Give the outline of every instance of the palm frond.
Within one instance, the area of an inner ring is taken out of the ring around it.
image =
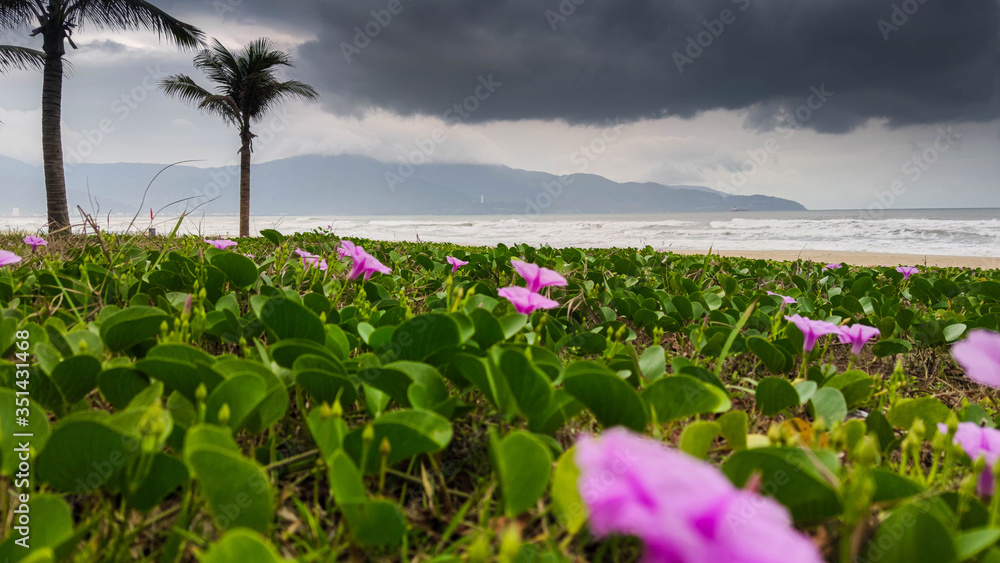
[[[67,22],[83,25],[89,23],[100,29],[145,29],[156,32],[161,38],[176,43],[180,48],[197,49],[204,46],[204,33],[195,26],[180,21],[145,0],[76,0],[66,10]]]
[[[9,29],[33,25],[36,21],[35,14],[32,9],[30,0],[0,0],[0,28]]]
[[[44,65],[45,56],[42,52],[24,47],[0,45],[0,73],[10,68],[25,70],[32,69],[41,69]]]

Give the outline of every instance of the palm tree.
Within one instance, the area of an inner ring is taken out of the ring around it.
[[[75,28],[87,24],[99,29],[150,30],[183,48],[200,48],[203,44],[203,33],[195,27],[177,20],[147,1],[141,0],[0,0],[0,28],[33,27],[31,36],[42,35],[44,58],[42,101],[42,145],[47,200],[49,233],[69,232],[69,218],[64,171],[61,130],[62,90],[66,44],[77,48],[71,37]]]
[[[42,69],[44,62],[44,54],[38,51],[17,46],[0,45],[0,74],[4,73],[7,69]]]
[[[251,126],[258,123],[283,101],[296,98],[314,100],[319,97],[314,88],[298,81],[280,81],[276,75],[280,67],[293,67],[290,55],[275,49],[270,39],[262,38],[249,44],[239,53],[232,52],[215,39],[211,48],[202,51],[194,58],[194,65],[216,84],[214,93],[200,86],[191,78],[185,75],[170,76],[160,82],[161,89],[167,94],[197,106],[201,110],[220,117],[237,129],[241,138],[240,237],[249,237],[251,155],[253,151],[253,139],[257,136],[252,133]]]

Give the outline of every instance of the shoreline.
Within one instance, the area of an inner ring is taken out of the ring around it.
[[[842,263],[854,266],[890,266],[965,267],[991,269],[1000,269],[1000,257],[989,257],[887,253],[848,251],[810,250],[722,250],[713,249],[712,254],[724,256],[781,261],[792,261],[799,259],[825,263]],[[682,255],[704,255],[707,251],[665,249],[671,252]]]

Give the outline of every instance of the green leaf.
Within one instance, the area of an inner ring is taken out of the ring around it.
[[[866,560],[884,563],[954,563],[958,561],[958,557],[954,539],[947,527],[930,513],[922,510],[918,505],[910,504],[894,510],[890,516],[881,523],[863,553]]]
[[[16,473],[20,454],[16,450],[25,439],[13,436],[14,433],[25,433],[33,435],[29,441],[29,449],[33,458],[44,448],[50,437],[50,429],[47,416],[44,411],[26,397],[18,398],[14,389],[0,388],[0,404],[5,405],[0,411],[0,474],[11,477]],[[27,426],[21,426],[16,423],[18,408],[28,408]],[[23,402],[19,405],[15,402],[19,399]]]
[[[574,461],[575,447],[571,447],[560,456],[553,471],[551,493],[554,514],[571,534],[577,534],[583,527],[587,520],[587,511],[580,494],[578,485],[579,475],[579,470]]]
[[[204,384],[208,392],[214,391],[215,387],[224,381],[223,377],[207,366],[202,364],[197,366],[183,361],[164,358],[152,358],[148,357],[134,363],[134,368],[152,378],[162,382],[168,387],[177,391],[194,404],[197,403],[196,393],[199,385]]]
[[[381,547],[394,548],[401,543],[406,533],[406,518],[398,504],[388,500],[373,500],[360,503],[353,503],[342,506],[342,510],[350,528],[352,537],[356,544],[367,547]]]
[[[413,318],[400,325],[396,328],[388,345],[379,353],[386,361],[405,360],[422,361],[445,349],[458,346],[462,343],[462,339],[459,328],[455,321],[446,315],[436,314],[425,314]]]
[[[681,436],[680,445],[681,450],[698,459],[707,459],[709,450],[712,444],[719,435],[722,429],[720,424],[710,421],[696,421],[687,425],[684,429]]]
[[[643,393],[642,398],[655,412],[656,419],[659,423],[683,419],[693,415],[726,412],[732,405],[724,391],[699,379],[685,375],[676,375],[661,378],[651,384]]]
[[[514,431],[500,440],[493,431],[490,438],[493,463],[499,477],[504,506],[505,516],[515,517],[531,509],[547,490],[553,461],[550,448],[537,438],[529,433],[522,431]]]
[[[639,359],[639,365],[643,376],[648,380],[654,380],[664,375],[666,367],[665,351],[661,346],[655,345],[647,348],[642,354]]]
[[[296,372],[296,383],[311,397],[319,404],[325,403],[333,405],[338,399],[342,407],[346,409],[357,400],[357,392],[351,380],[344,376],[323,370],[311,369]]]
[[[133,398],[150,384],[149,377],[131,368],[120,367],[122,368],[111,368],[103,371],[97,377],[98,387],[102,396],[116,409],[124,409]]]
[[[278,563],[286,561],[278,552],[276,548],[268,542],[258,533],[244,529],[234,529],[226,533],[221,540],[211,546],[200,558],[201,563],[230,563],[234,562],[257,563]]]
[[[786,409],[796,409],[800,404],[800,399],[795,387],[785,379],[768,377],[761,380],[756,389],[755,399],[757,406],[765,416],[773,416]]]
[[[285,241],[287,237],[286,237],[276,230],[272,229],[265,229],[260,231],[260,235],[269,241],[273,244],[277,245],[281,245]]]
[[[264,382],[258,375],[245,374],[232,377],[216,387],[207,398],[205,422],[216,424],[222,424],[219,420],[220,409],[226,404],[230,412],[229,420],[225,425],[237,432],[243,428],[244,421],[250,414],[267,396],[267,390]]]
[[[67,419],[54,428],[46,446],[37,456],[37,468],[39,480],[49,483],[58,492],[86,495],[101,486],[125,466],[138,448],[138,443],[104,423],[86,419]]]
[[[97,386],[97,377],[102,367],[99,360],[89,355],[83,355],[69,357],[58,364],[49,376],[57,384],[68,403],[73,404],[81,400]]]
[[[33,493],[27,506],[20,507],[29,509],[28,515],[30,519],[28,549],[14,542],[23,536],[13,530],[7,540],[0,545],[0,561],[55,561],[54,556],[48,559],[44,558],[43,551],[56,549],[61,544],[72,538],[74,522],[70,508],[62,498],[57,495]],[[17,517],[18,512],[14,512],[11,516],[14,521],[14,526],[18,526]],[[15,510],[16,500],[10,500],[9,510]]]
[[[306,419],[311,434],[323,459],[328,459],[334,452],[342,447],[343,441],[349,430],[344,420],[340,417],[324,416],[324,410],[321,406],[312,409]]]
[[[591,362],[581,361],[572,364],[565,369],[564,386],[567,392],[590,410],[601,424],[606,428],[621,425],[638,432],[644,431],[647,423],[646,407],[639,396],[631,386],[606,367]]]
[[[185,444],[185,456],[192,469],[199,486],[206,499],[217,528],[244,527],[263,532],[274,518],[274,499],[266,473],[260,465],[244,458],[237,453],[207,445],[200,445],[188,452],[189,444]]]
[[[720,432],[734,451],[746,449],[747,445],[748,423],[748,415],[745,411],[735,410],[724,414],[716,420],[720,427]]]
[[[936,398],[930,397],[925,397],[917,399],[903,399],[896,403],[889,411],[887,417],[888,422],[897,428],[908,431],[918,417],[925,423],[928,436],[932,436],[936,429],[937,423],[946,422],[951,412],[949,408]]]
[[[797,523],[815,522],[840,515],[842,506],[839,496],[822,475],[821,470],[816,466],[812,456],[808,455],[799,448],[787,448],[768,447],[750,449],[734,453],[722,466],[723,471],[737,487],[743,487],[753,474],[761,473],[761,492],[773,497],[788,508]],[[834,453],[826,451],[813,452],[828,472],[838,465]]]
[[[134,491],[124,488],[126,498],[131,507],[143,513],[148,513],[158,506],[169,494],[186,485],[190,482],[190,476],[186,465],[181,461],[173,457],[157,452],[154,456],[149,472]]]
[[[100,335],[106,346],[111,352],[120,352],[128,349],[143,341],[149,340],[160,334],[161,326],[164,322],[170,323],[172,318],[160,309],[156,308],[137,306],[131,306],[126,309],[113,314],[102,322],[100,328]]]
[[[553,389],[547,377],[530,361],[525,357],[522,351],[514,349],[508,349],[502,353],[500,357],[499,368],[506,378],[508,385],[519,408],[526,418],[533,420],[539,419],[546,413],[553,394]]]
[[[898,354],[907,354],[912,350],[912,346],[908,341],[897,339],[883,339],[872,346],[872,351],[875,356],[880,358]]]
[[[764,365],[771,373],[776,375],[786,373],[791,367],[791,359],[779,348],[770,342],[758,336],[753,336],[747,339],[747,345],[752,352],[759,358]]]
[[[245,289],[251,287],[257,280],[259,276],[258,270],[256,264],[247,257],[237,253],[231,252],[220,252],[211,259],[211,264],[222,271],[233,285]]]
[[[865,372],[858,370],[851,370],[840,374],[836,375],[825,382],[824,387],[836,389],[840,390],[847,404],[848,408],[853,408],[862,405],[870,400],[874,392],[874,379]]]
[[[843,396],[839,390],[827,387],[818,390],[810,400],[816,420],[824,419],[828,428],[832,427],[834,423],[842,422],[846,419],[847,413],[847,405]]]
[[[442,451],[452,439],[453,431],[450,423],[444,417],[429,411],[404,409],[388,412],[378,417],[373,423],[374,439],[367,447],[369,448],[365,465],[362,469],[368,474],[375,474],[380,471],[381,457],[378,450],[384,437],[388,439],[391,449],[386,463],[391,466],[420,454]],[[360,466],[364,444],[362,437],[365,428],[357,428],[344,438],[344,449]]]
[[[326,334],[323,323],[317,315],[303,305],[283,297],[279,297],[268,299],[256,295],[250,300],[259,319],[267,329],[273,333],[277,340],[292,339],[299,339],[317,343],[323,346],[326,342]]]
[[[955,342],[963,335],[968,327],[965,324],[960,323],[949,325],[943,329],[943,333],[946,342]]]
[[[367,495],[362,476],[357,467],[347,454],[342,450],[337,450],[326,460],[330,485],[330,493],[338,506],[345,506],[350,504],[367,502]]]
[[[959,561],[966,561],[975,557],[987,549],[995,545],[1000,538],[1000,529],[987,527],[962,531],[956,539]]]
[[[888,469],[878,468],[872,468],[869,473],[872,477],[874,481],[876,489],[872,499],[872,503],[880,503],[891,502],[915,496],[924,492],[924,488],[916,482],[893,471]]]

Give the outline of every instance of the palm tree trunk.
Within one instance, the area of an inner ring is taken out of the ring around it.
[[[61,133],[61,104],[63,80],[63,60],[61,54],[57,54],[57,49],[47,49],[44,66],[42,104],[42,142],[49,231],[50,235],[69,234],[69,219]]]
[[[240,194],[240,237],[249,237],[250,199],[251,150],[251,136],[249,132],[242,134],[241,163]]]

